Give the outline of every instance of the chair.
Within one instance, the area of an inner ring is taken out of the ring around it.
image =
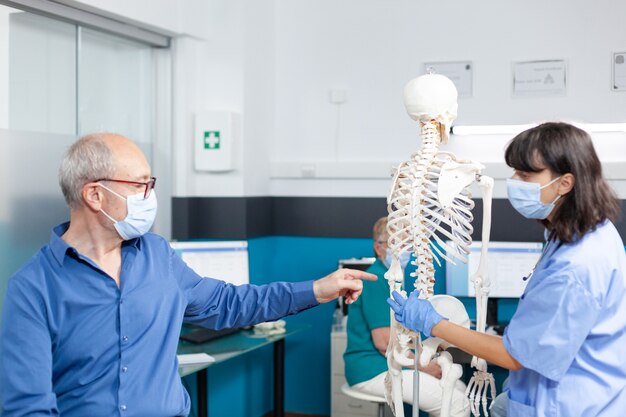
[[[384,408],[386,401],[384,397],[380,397],[375,395],[364,393],[353,389],[346,383],[342,385],[341,390],[344,394],[350,397],[361,400],[377,403],[378,407],[378,417],[384,417]]]

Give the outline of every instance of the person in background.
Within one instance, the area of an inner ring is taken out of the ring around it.
[[[349,307],[347,326],[347,346],[344,357],[346,379],[352,389],[379,396],[384,396],[384,380],[387,370],[386,352],[390,336],[390,309],[386,302],[389,295],[389,286],[384,276],[391,262],[391,252],[387,250],[387,217],[381,217],[375,224],[373,228],[374,250],[377,260],[367,271],[377,276],[378,280],[374,282],[364,282],[362,297]],[[443,392],[440,384],[441,370],[434,360],[427,367],[420,369],[419,408],[433,417],[439,417]],[[462,381],[457,381],[452,400],[451,417],[470,416],[469,404],[465,396],[465,386]],[[413,403],[413,369],[405,369],[403,373],[403,398],[405,403]],[[407,266],[410,254],[406,252],[401,259],[403,269]],[[408,292],[412,289],[405,287]]]
[[[620,203],[602,174],[602,168],[590,136],[583,130],[565,123],[545,123],[518,134],[508,145],[505,152],[505,161],[515,172],[507,184],[508,198],[515,209],[525,218],[538,220],[547,228],[548,238],[542,256],[528,278],[528,283],[503,337],[480,333],[455,325],[437,314],[429,302],[412,295],[406,300],[396,293],[388,301],[400,323],[416,331],[442,338],[471,354],[510,370],[507,395],[507,417],[578,417],[583,416],[624,417],[626,408],[626,277],[626,256],[623,242],[613,223],[619,215]]]
[[[142,151],[130,139],[114,134],[90,134],[76,141],[66,153],[59,170],[59,183],[70,209],[70,221],[52,229],[50,242],[10,278],[5,298],[0,336],[0,408],[4,417],[30,416],[97,417],[128,416],[172,417],[189,415],[191,401],[179,377],[176,353],[181,324],[187,322],[215,329],[240,327],[277,319],[344,296],[349,305],[361,294],[362,279],[377,279],[374,275],[360,271],[342,269],[318,280],[292,283],[277,282],[262,286],[246,285],[236,286],[214,279],[201,277],[187,266],[162,237],[149,232],[157,213],[156,180]]]

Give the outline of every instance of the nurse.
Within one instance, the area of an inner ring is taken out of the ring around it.
[[[546,123],[521,133],[510,142],[505,153],[506,163],[516,171],[507,184],[509,200],[521,215],[530,219],[537,219],[545,226],[548,238],[541,258],[531,274],[515,314],[502,337],[483,334],[453,324],[437,313],[428,301],[421,299],[414,293],[406,300],[396,293],[388,301],[398,321],[408,328],[441,338],[469,353],[510,370],[508,398],[508,416],[623,417],[626,412],[626,259],[623,243],[613,223],[620,211],[619,201],[603,177],[600,163],[589,135],[582,130],[566,123]]]

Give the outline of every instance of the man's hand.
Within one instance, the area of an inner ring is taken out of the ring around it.
[[[342,268],[314,282],[314,293],[316,298],[319,303],[324,303],[344,295],[346,304],[350,304],[357,300],[361,293],[363,286],[361,280],[368,280],[373,281],[377,280],[377,276],[363,271],[344,268]]]

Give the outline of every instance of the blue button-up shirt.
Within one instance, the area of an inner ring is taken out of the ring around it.
[[[188,415],[191,401],[179,378],[176,351],[182,321],[216,329],[243,326],[279,318],[316,305],[312,281],[293,283],[273,283],[263,286],[246,285],[236,286],[214,279],[200,277],[188,267],[170,247],[167,241],[153,233],[122,243],[120,287],[98,265],[69,246],[60,238],[68,227],[67,223],[53,229],[50,242],[10,279],[4,303],[3,321],[0,333],[0,398],[4,416],[47,416],[60,414],[64,417],[101,417],[121,416],[170,417]]]

